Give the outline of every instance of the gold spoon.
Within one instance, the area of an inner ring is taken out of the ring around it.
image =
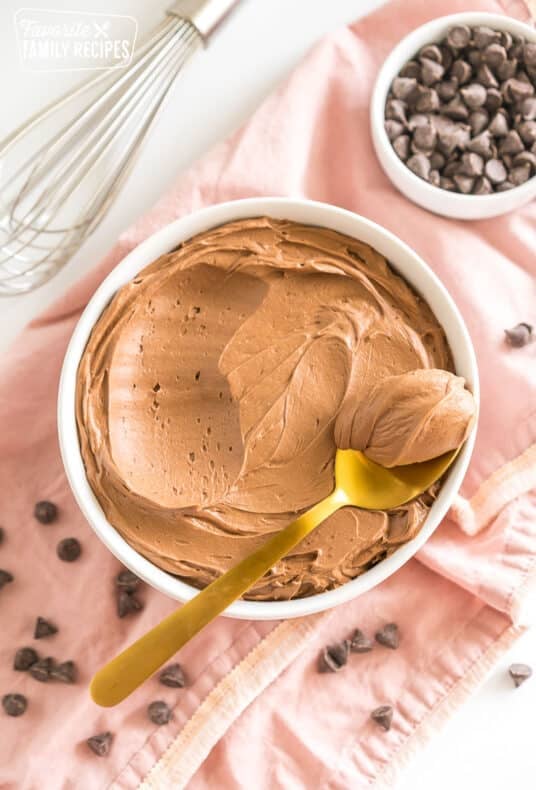
[[[91,696],[98,705],[109,707],[121,702],[180,649],[196,634],[243,594],[279,560],[286,555],[315,528],[329,516],[342,507],[351,506],[374,510],[388,510],[399,506],[416,497],[442,476],[455,458],[457,451],[452,451],[429,461],[388,469],[373,462],[360,452],[352,450],[338,450],[335,459],[335,487],[332,493],[270,539],[261,547],[213,582],[99,670],[93,678],[90,687]]]

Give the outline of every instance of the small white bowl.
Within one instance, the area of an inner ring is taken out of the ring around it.
[[[397,188],[411,200],[430,211],[452,218],[472,220],[493,217],[509,212],[527,203],[536,196],[536,175],[524,184],[504,192],[481,196],[458,194],[436,187],[419,178],[400,160],[393,148],[384,128],[384,113],[387,96],[393,80],[407,61],[413,58],[420,49],[427,44],[437,42],[444,38],[451,27],[460,24],[471,26],[482,25],[501,31],[505,31],[525,37],[529,41],[536,42],[536,29],[509,17],[491,13],[467,12],[440,17],[416,29],[403,39],[391,52],[381,67],[372,93],[370,114],[372,139],[379,160],[386,174]]]
[[[386,257],[396,269],[422,296],[430,306],[444,329],[453,354],[456,371],[466,379],[478,403],[479,389],[477,366],[470,338],[460,313],[446,289],[432,271],[413,250],[391,233],[373,222],[343,209],[317,202],[279,198],[254,198],[219,204],[184,217],[163,228],[140,244],[115,267],[93,295],[77,324],[65,355],[59,390],[58,417],[60,448],[68,480],[80,508],[98,536],[119,560],[149,584],[172,598],[183,602],[192,598],[198,590],[156,566],[132,548],[107,520],[88,483],[80,450],[75,414],[77,369],[92,328],[118,289],[154,260],[196,234],[230,221],[251,217],[266,216],[326,227],[368,243]],[[445,515],[464,477],[472,452],[475,434],[474,429],[445,480],[422,528],[416,537],[366,573],[333,590],[297,600],[266,602],[238,600],[227,609],[226,615],[243,619],[266,620],[297,617],[320,611],[356,597],[385,580],[415,554],[436,528]]]

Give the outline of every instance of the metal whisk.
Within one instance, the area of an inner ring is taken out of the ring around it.
[[[30,291],[47,281],[69,259],[101,221],[123,184],[144,139],[176,76],[193,53],[210,35],[238,0],[179,0],[168,10],[165,18],[136,52],[128,68],[105,71],[69,92],[32,117],[0,144],[1,179],[0,186],[0,295],[14,295]],[[5,175],[6,164],[20,161],[22,148],[33,144],[33,150],[22,165]],[[45,140],[43,130],[64,116],[65,127],[53,129]]]

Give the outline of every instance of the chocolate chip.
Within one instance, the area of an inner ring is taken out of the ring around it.
[[[440,103],[437,92],[432,88],[425,88],[420,94],[415,104],[415,107],[418,112],[432,112],[439,109]]]
[[[58,508],[54,503],[44,500],[36,503],[34,509],[34,516],[41,524],[50,524],[57,518]]]
[[[512,78],[502,84],[501,89],[502,95],[507,103],[515,103],[529,97],[534,94],[534,88],[530,83],[520,79]]]
[[[507,179],[507,173],[503,163],[497,159],[489,159],[485,165],[485,173],[492,184],[499,184]]]
[[[441,176],[443,177],[440,177],[440,187],[448,191],[456,191],[456,185],[454,181],[450,178]]]
[[[463,174],[470,176],[479,176],[483,174],[484,168],[484,160],[480,155],[473,152],[467,152],[462,155],[461,160],[462,168],[460,172]]]
[[[499,33],[486,26],[478,26],[473,29],[473,39],[475,46],[479,49],[484,49],[492,43],[501,43],[501,37]]]
[[[506,135],[502,141],[499,148],[501,154],[517,154],[524,150],[524,146],[517,131],[511,129]]]
[[[502,112],[499,112],[495,114],[488,127],[489,132],[496,137],[502,137],[508,134],[509,128],[508,124],[508,120]]]
[[[442,170],[446,163],[446,159],[442,154],[435,150],[431,155],[429,159],[430,159],[431,172],[434,170]]]
[[[458,84],[456,80],[448,80],[441,82],[436,86],[436,90],[439,96],[442,101],[450,101],[456,95]]]
[[[492,43],[483,50],[483,61],[494,70],[500,67],[507,59],[507,54],[505,49],[500,43]]]
[[[14,579],[13,575],[8,571],[0,569],[0,589],[1,589],[7,584],[13,581]]]
[[[50,670],[50,678],[66,683],[72,684],[76,681],[77,673],[76,667],[73,661],[67,661],[57,665],[53,665]]]
[[[526,66],[536,67],[536,43],[527,42],[523,44],[523,60]]]
[[[469,111],[461,96],[457,95],[442,109],[445,116],[457,120],[463,120],[467,119],[469,115]]]
[[[490,69],[486,64],[482,64],[479,68],[477,74],[477,79],[480,84],[486,88],[496,88],[499,84],[493,73]]]
[[[472,68],[466,61],[459,59],[453,62],[450,71],[450,78],[457,80],[458,85],[462,85],[466,83],[470,80],[472,73]]]
[[[501,106],[502,102],[502,95],[500,90],[493,88],[487,89],[487,96],[485,104],[486,109],[492,112],[496,111]]]
[[[467,146],[468,149],[484,157],[485,158],[491,155],[491,135],[488,129],[486,130],[479,135],[478,135],[469,142]]]
[[[473,195],[485,195],[490,194],[494,191],[490,182],[486,177],[483,176],[476,179],[473,189]]]
[[[528,145],[532,145],[536,140],[536,121],[532,120],[524,121],[517,126],[517,130],[520,136],[524,143]]]
[[[385,117],[388,119],[398,121],[404,125],[407,123],[406,111],[407,107],[406,103],[400,99],[391,99],[386,103]]]
[[[461,49],[467,46],[471,39],[471,29],[465,25],[457,25],[450,29],[447,36],[447,44],[454,49]]]
[[[429,124],[430,122],[429,118],[423,114],[417,113],[410,116],[408,122],[408,127],[410,131],[413,131],[420,126],[424,126]]]
[[[81,553],[81,546],[79,542],[76,538],[65,538],[58,543],[57,548],[57,556],[63,561],[68,562],[72,562],[78,559]]]
[[[399,158],[404,161],[408,158],[409,154],[410,144],[410,139],[408,135],[401,135],[393,141],[393,147]]]
[[[403,67],[400,72],[399,77],[402,78],[417,79],[420,75],[420,66],[418,62],[414,61],[408,61]],[[401,96],[400,98],[405,98]]]
[[[34,638],[37,639],[43,638],[54,634],[58,632],[58,628],[52,623],[41,617],[38,617],[35,624],[34,633]]]
[[[510,60],[507,60],[497,68],[497,75],[502,81],[507,80],[515,76],[517,71],[518,63],[517,59],[514,58]]]
[[[497,187],[494,189],[498,192],[510,191],[509,190],[514,188],[514,184],[509,181],[505,181],[495,186]]]
[[[158,676],[159,682],[166,686],[174,688],[183,688],[186,684],[186,679],[182,667],[177,663],[168,666],[163,669]]]
[[[443,54],[441,50],[436,44],[430,44],[425,46],[420,50],[419,55],[420,60],[430,60],[442,64],[443,60]]]
[[[433,85],[441,80],[445,72],[444,67],[438,62],[425,58],[423,58],[421,62],[422,65],[421,70],[421,78],[423,83],[428,86]]]
[[[417,86],[417,80],[414,78],[396,77],[393,82],[391,89],[394,96],[397,99],[405,101],[410,96]]]
[[[482,63],[482,53],[477,49],[468,49],[465,53],[466,60],[470,63],[474,70],[478,69]]]
[[[411,171],[420,178],[427,180],[431,169],[428,157],[424,154],[418,153],[409,158],[406,164]]]
[[[532,674],[532,670],[530,666],[526,664],[520,663],[515,663],[510,666],[508,671],[514,682],[516,688],[523,684],[526,680],[530,678]]]
[[[501,31],[499,34],[499,38],[500,42],[505,48],[508,52],[513,42],[513,36],[507,31]]]
[[[119,617],[122,618],[129,614],[139,611],[143,608],[143,604],[136,597],[133,593],[130,593],[125,590],[120,590],[117,599],[117,612]]]
[[[52,658],[49,657],[44,659],[40,659],[29,668],[29,674],[36,680],[43,682],[47,682],[50,678],[51,671],[54,662]]]
[[[373,643],[360,629],[356,629],[350,641],[350,651],[359,654],[369,652],[373,649]]]
[[[430,124],[424,126],[420,126],[415,129],[413,136],[413,143],[417,152],[422,151],[427,152],[431,152],[436,142],[437,133],[434,127]]]
[[[534,120],[536,117],[536,97],[529,97],[524,99],[521,105],[521,114],[524,120]]]
[[[109,732],[105,732],[89,737],[86,742],[89,748],[98,756],[105,756],[109,753],[113,739],[113,734]]]
[[[347,663],[349,647],[349,641],[345,640],[340,643],[329,645],[322,650],[319,657],[318,668],[319,672],[335,672],[339,670]]]
[[[518,166],[524,164],[529,164],[532,172],[536,172],[536,155],[529,151],[523,151],[514,157],[513,164],[514,166]]]
[[[6,714],[13,717],[17,717],[23,715],[27,708],[27,700],[25,696],[17,693],[11,693],[3,696],[2,699],[2,705]]]
[[[454,174],[453,179],[460,192],[464,194],[470,194],[473,190],[475,178],[467,175],[461,174]]]
[[[522,347],[530,343],[533,339],[533,327],[529,324],[524,322],[523,321],[510,329],[505,330],[505,340],[510,345],[517,348]]]
[[[147,708],[149,719],[155,724],[161,726],[166,724],[172,719],[172,711],[165,701],[154,701]]]
[[[385,731],[390,731],[393,715],[393,710],[392,706],[388,705],[382,705],[372,711],[371,715],[371,719],[381,726]]]
[[[395,623],[389,623],[379,630],[375,635],[376,640],[382,645],[389,648],[394,649],[398,648],[400,640],[400,637],[398,627]]]
[[[441,54],[441,62],[445,70],[448,71],[451,67],[454,60],[454,56],[450,48],[449,48],[443,44],[439,46]]]
[[[115,582],[117,587],[130,593],[135,591],[140,585],[141,581],[132,571],[128,570],[122,570],[117,576]]]
[[[460,90],[461,95],[465,104],[472,110],[478,109],[484,105],[487,99],[487,92],[484,86],[477,83],[471,83]]]
[[[385,130],[388,136],[390,141],[394,141],[397,137],[401,135],[404,130],[403,124],[397,121],[391,120],[386,120],[384,124]]]
[[[489,116],[488,112],[484,109],[478,109],[470,114],[468,121],[471,131],[473,135],[477,135],[487,127],[489,122]]]
[[[530,164],[526,163],[513,168],[509,171],[509,179],[515,186],[519,186],[529,180],[531,173],[531,168]]]
[[[36,651],[30,647],[24,647],[17,650],[14,659],[13,668],[17,671],[26,671],[40,659]]]

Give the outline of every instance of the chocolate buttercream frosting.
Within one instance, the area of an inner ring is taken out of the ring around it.
[[[260,217],[232,222],[194,237],[147,267],[116,294],[95,325],[78,369],[77,420],[82,454],[90,484],[109,521],[135,549],[162,568],[201,588],[217,577],[333,490],[336,447],[360,449],[386,467],[425,460],[461,445],[475,416],[475,400],[455,374],[445,334],[427,304],[391,269],[384,257],[366,244],[326,229]],[[253,587],[245,597],[258,600],[289,599],[329,590],[360,574],[414,536],[422,526],[438,486],[404,506],[385,513],[346,507],[331,516]]]

